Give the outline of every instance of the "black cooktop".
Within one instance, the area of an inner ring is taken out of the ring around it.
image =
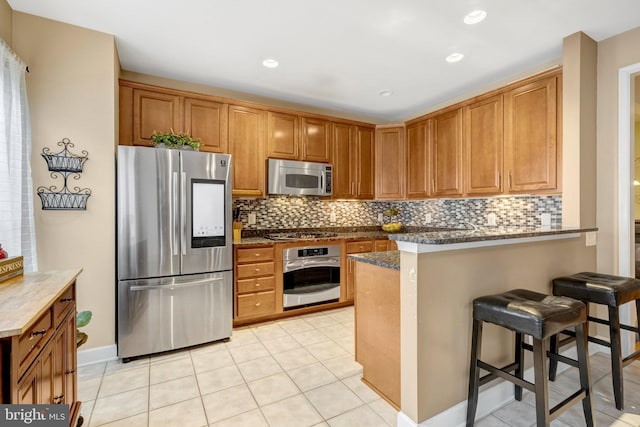
[[[334,232],[292,232],[290,233],[278,233],[268,234],[263,237],[272,240],[292,240],[309,239],[313,239],[335,237],[338,235]]]

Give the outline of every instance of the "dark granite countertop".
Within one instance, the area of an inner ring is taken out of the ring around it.
[[[385,239],[397,234],[389,233],[381,230],[379,226],[367,226],[363,227],[338,227],[330,228],[296,229],[256,230],[243,230],[243,236],[240,242],[233,242],[237,246],[267,245],[277,243],[289,243],[308,242],[312,244],[316,241],[339,240]],[[299,231],[316,231],[333,232],[337,235],[333,237],[308,238],[293,240],[273,240],[263,237],[267,234],[272,233],[297,232]],[[409,233],[450,230],[446,228],[428,227],[406,227],[405,232]]]
[[[385,252],[374,252],[357,254],[347,255],[352,259],[356,261],[367,263],[382,267],[396,270],[400,270],[400,251],[387,251]]]
[[[475,230],[458,230],[436,231],[398,234],[389,235],[389,239],[401,242],[408,242],[431,245],[439,245],[497,240],[544,236],[597,231],[597,228],[577,227],[553,227],[535,228],[513,227],[509,228],[495,227],[488,227]]]

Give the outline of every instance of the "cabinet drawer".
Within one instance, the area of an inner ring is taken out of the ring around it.
[[[264,247],[258,248],[237,249],[237,257],[236,261],[239,263],[254,262],[266,261],[274,259],[274,247]]]
[[[275,291],[270,291],[266,292],[262,292],[238,296],[238,317],[254,317],[271,314],[275,313]]]
[[[75,298],[74,286],[73,285],[68,288],[64,292],[53,304],[53,314],[54,324],[59,324],[64,318],[67,314],[70,309],[74,306]]]
[[[31,327],[18,338],[18,348],[19,372],[18,377],[20,377],[24,371],[38,354],[52,335],[53,333],[52,310],[48,309]]]
[[[247,279],[237,280],[237,290],[238,294],[242,294],[255,292],[259,292],[273,290],[275,287],[275,278],[272,276],[268,277],[264,277]]]
[[[387,251],[389,242],[388,240],[375,240],[375,250],[376,252]]]
[[[355,253],[371,252],[374,248],[374,243],[371,239],[366,241],[348,242],[346,245],[346,251],[348,254]]]
[[[274,275],[274,262],[268,262],[266,263],[260,263],[241,265],[237,265],[237,279],[246,278],[259,276]]]

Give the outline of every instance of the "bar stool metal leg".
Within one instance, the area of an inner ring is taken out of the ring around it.
[[[523,337],[522,333],[516,333],[515,344],[515,362],[517,366],[514,373],[516,377],[522,379],[524,370],[524,356],[522,347],[522,343]],[[518,402],[522,400],[522,387],[516,384],[515,385],[515,398]]]
[[[590,367],[588,359],[587,342],[587,334],[585,330],[588,326],[588,322],[582,325],[577,325],[575,329],[576,333],[576,337],[577,355],[579,363],[579,372],[581,389],[586,390],[591,390],[590,385]],[[593,398],[592,392],[589,391],[587,397],[582,400],[583,410],[587,427],[594,427]]]
[[[479,368],[477,363],[481,356],[482,335],[483,323],[482,321],[474,319],[473,321],[472,342],[469,381],[469,388],[466,427],[472,427],[474,424],[475,416],[477,408],[479,389],[480,368]]]
[[[621,411],[623,407],[623,389],[622,356],[620,330],[619,308],[609,306],[609,326],[610,332],[611,354],[613,387],[616,408]]]
[[[547,369],[546,364],[546,340],[533,339],[533,356],[535,376],[535,391],[536,411],[537,427],[548,427],[550,423],[550,415],[548,399]]]

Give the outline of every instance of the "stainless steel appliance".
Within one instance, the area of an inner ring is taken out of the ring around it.
[[[326,246],[308,246],[291,248],[283,250],[283,305],[284,309],[305,305],[338,300],[340,296],[340,267],[341,249],[339,245],[330,245]]]
[[[268,194],[294,195],[299,196],[307,195],[326,196],[332,195],[332,167],[330,164],[310,162],[294,161],[274,159],[268,159]]]
[[[117,334],[118,356],[125,359],[137,356],[175,349],[226,338],[231,335],[232,323],[233,255],[231,225],[231,159],[229,155],[143,147],[118,146],[117,167]]]

